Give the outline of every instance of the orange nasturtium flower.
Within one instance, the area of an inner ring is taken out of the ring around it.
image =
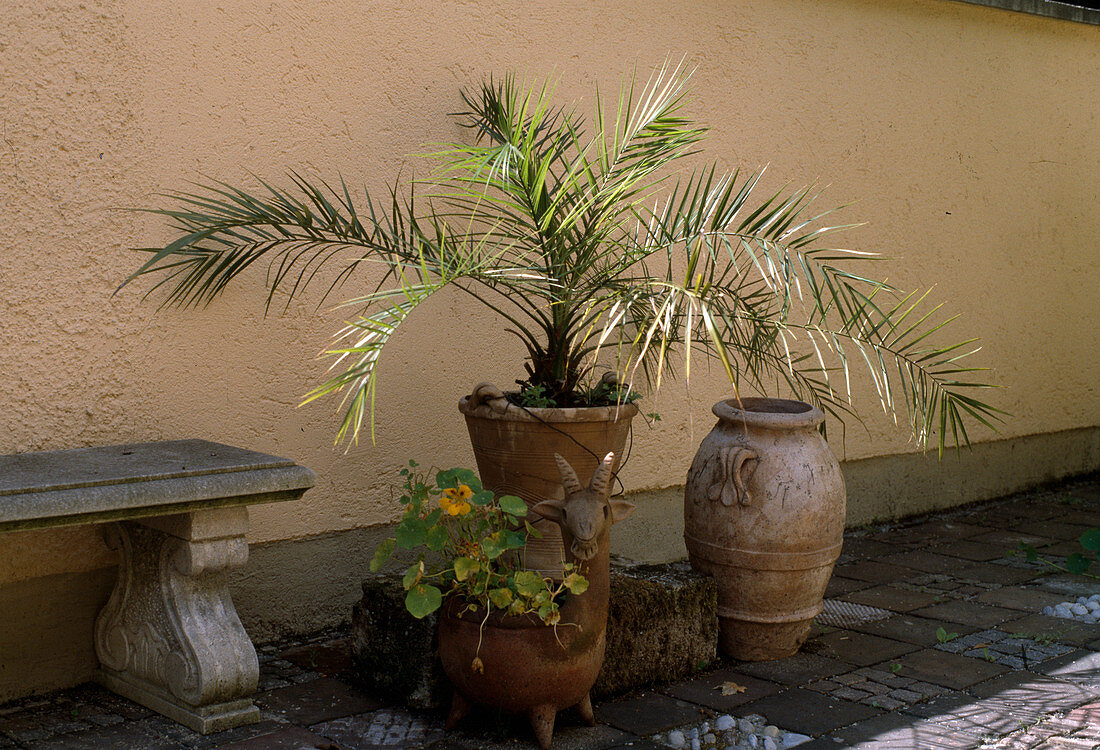
[[[471,511],[471,506],[468,500],[474,494],[469,486],[462,484],[457,488],[445,488],[440,498],[440,505],[446,513],[453,516],[464,515]]]

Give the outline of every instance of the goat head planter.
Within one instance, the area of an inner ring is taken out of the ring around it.
[[[614,453],[607,454],[585,489],[569,464],[555,453],[565,497],[541,502],[533,510],[561,527],[566,556],[588,577],[589,587],[583,594],[568,597],[560,606],[561,620],[557,626],[546,626],[536,616],[508,617],[497,611],[486,619],[483,612],[464,611],[464,602],[451,601],[444,607],[439,625],[439,651],[444,670],[456,689],[446,726],[451,729],[476,703],[528,716],[541,748],[550,748],[557,711],[575,705],[586,722],[595,725],[590,694],[604,660],[609,596],[609,542],[611,525],[628,517],[636,506],[625,500],[609,499]],[[473,665],[476,656],[480,661],[477,671]]]

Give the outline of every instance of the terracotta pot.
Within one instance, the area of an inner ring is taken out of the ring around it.
[[[482,625],[484,611],[462,613],[463,601],[452,599],[445,604],[439,620],[439,653],[444,671],[457,691],[446,727],[451,728],[476,703],[508,712],[528,715],[542,748],[549,748],[556,712],[576,705],[584,718],[594,723],[589,695],[603,662],[605,647],[605,628],[580,628],[565,624],[575,622],[572,601],[567,601],[561,606],[562,623],[555,628],[543,624],[536,616],[504,617],[497,611]],[[483,665],[480,670],[473,668],[475,656]]]
[[[615,452],[613,471],[617,472],[633,418],[638,412],[636,405],[576,408],[527,408],[513,405],[491,386],[483,384],[458,404],[465,417],[481,481],[488,490],[520,496],[531,508],[545,500],[563,498],[563,490],[554,454],[559,454],[574,468],[580,482],[586,485],[607,452]],[[532,514],[528,519],[543,536],[539,539],[530,539],[525,551],[524,567],[552,576],[561,577],[563,554],[560,529],[556,524]]]
[[[825,417],[820,410],[802,402],[760,398],[721,401],[712,408],[719,421],[703,441],[689,471],[685,493],[685,540],[692,567],[716,578],[719,594],[720,650],[739,660],[765,660],[785,657],[797,652],[808,635],[812,619],[821,612],[824,592],[842,545],[845,514],[845,489],[838,462],[818,430]]]
[[[567,557],[589,581],[585,592],[566,596],[559,609],[560,621],[556,627],[545,626],[536,616],[506,617],[496,610],[486,619],[482,612],[468,611],[461,599],[447,601],[439,623],[439,652],[444,669],[456,689],[445,727],[453,728],[476,702],[528,716],[542,749],[550,748],[556,712],[575,705],[588,725],[596,726],[589,692],[597,678],[604,660],[610,588],[609,568],[610,526],[627,518],[635,508],[629,501],[609,498],[614,456],[607,454],[585,488],[574,471],[560,455],[555,457],[564,496],[544,502],[536,511],[560,526],[567,545]]]

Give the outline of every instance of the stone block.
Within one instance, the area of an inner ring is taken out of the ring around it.
[[[612,566],[610,603],[605,662],[593,691],[597,695],[613,695],[639,687],[678,680],[709,665],[716,657],[718,631],[717,608],[717,588],[712,578],[694,572],[685,561],[660,565],[633,565],[625,563]]]
[[[398,578],[384,575],[368,577],[362,584],[363,598],[353,607],[351,642],[352,672],[356,681],[379,696],[417,709],[432,709],[445,705],[450,700],[450,687],[436,654],[438,616],[434,613],[418,621],[408,613],[404,606],[405,592]]]
[[[616,564],[611,572],[611,597],[605,662],[593,692],[603,696],[625,692],[638,687],[677,680],[709,665],[717,657],[717,589],[712,579],[693,572],[685,562],[662,565]],[[377,695],[414,708],[433,709],[449,703],[450,688],[436,655],[436,615],[417,620],[404,609],[405,592],[397,578],[379,575],[370,577],[363,582],[363,598],[353,607],[351,640],[352,670],[357,682]]]

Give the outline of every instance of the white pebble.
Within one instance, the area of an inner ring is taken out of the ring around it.
[[[782,746],[786,748],[794,747],[809,741],[813,738],[803,734],[793,733],[787,733],[782,736]]]
[[[715,734],[709,732],[703,735],[702,740],[705,744],[710,745],[715,745],[717,741],[717,738]]]
[[[779,747],[776,738],[770,736],[766,736],[763,741],[763,750],[778,750]]]
[[[1085,605],[1088,601],[1088,597],[1084,596],[1080,596],[1076,601],[1077,604]]]
[[[760,738],[754,734],[750,734],[748,737],[749,746],[754,749],[760,747]]]
[[[686,744],[686,738],[683,732],[679,730],[674,730],[669,733],[668,739],[669,744],[675,748],[683,748]]]
[[[747,718],[742,718],[737,722],[738,730],[744,734],[750,734],[754,732],[756,728],[751,720]]]
[[[733,728],[735,724],[733,717],[729,715],[720,715],[715,721],[715,727],[720,731],[725,731]]]
[[[701,744],[699,738],[693,738],[691,741],[691,750],[701,750]]]
[[[1084,615],[1088,613],[1087,609],[1084,605],[1080,604],[1074,604],[1069,608],[1074,614],[1079,615]]]
[[[1091,611],[1095,611],[1100,610],[1100,600],[1093,599],[1088,601],[1085,605],[1087,609]]]
[[[771,725],[767,725],[763,731],[763,735],[767,737],[778,737],[780,733],[778,727]]]
[[[1054,616],[1054,607],[1048,606],[1042,609],[1041,614],[1048,616]]]
[[[694,741],[699,739],[700,735],[699,728],[695,727],[690,730],[690,738]]]

